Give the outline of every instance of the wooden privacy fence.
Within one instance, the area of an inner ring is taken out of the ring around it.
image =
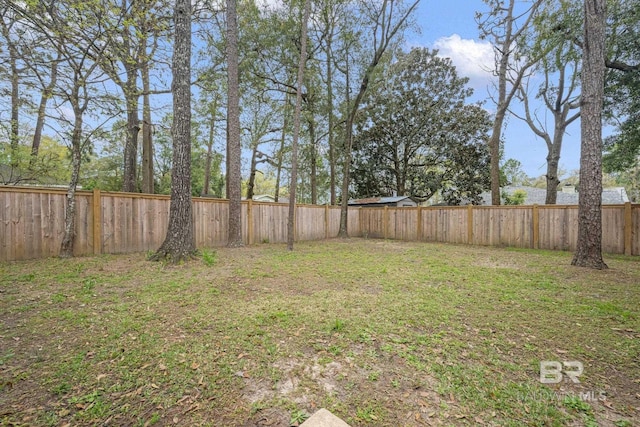
[[[92,254],[142,252],[159,248],[165,238],[168,223],[170,200],[169,196],[128,193],[103,192],[95,190],[91,192],[79,190],[76,194],[76,215],[74,255],[79,256]],[[8,261],[58,256],[64,232],[65,190],[38,189],[19,187],[0,187],[0,261]],[[284,204],[243,201],[242,206],[242,229],[244,242],[249,244],[262,242],[282,243],[287,241],[288,205]],[[226,245],[228,228],[228,200],[207,198],[193,198],[194,231],[197,248]],[[326,239],[337,236],[340,222],[340,207],[297,205],[296,210],[296,222],[295,235],[298,241]],[[347,226],[354,236],[360,235],[358,210],[350,210]]]
[[[537,206],[487,207],[350,208],[348,221],[349,235],[356,237],[386,238],[391,239],[565,250],[574,250],[577,237],[577,206]],[[79,191],[76,195],[76,235],[74,255],[139,252],[157,249],[164,240],[168,222],[170,200],[168,196],[94,191]],[[58,256],[64,229],[65,191],[16,187],[0,187],[0,261],[7,261]],[[242,229],[245,243],[283,243],[287,238],[288,205],[245,201],[242,205]],[[611,253],[640,254],[640,205],[627,204],[603,207],[603,226],[604,250]],[[193,198],[193,207],[196,244],[198,248],[223,246],[227,243],[228,204],[225,199]],[[340,207],[298,205],[296,209],[296,241],[318,240],[338,236]]]
[[[578,219],[578,206],[560,205],[533,205],[529,206],[479,206],[443,207],[360,208],[360,229],[364,237],[466,244],[574,251],[577,243]],[[640,255],[640,206],[627,203],[623,205],[606,205],[602,207],[603,252],[632,255]]]

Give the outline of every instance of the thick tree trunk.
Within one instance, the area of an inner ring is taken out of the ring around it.
[[[188,259],[196,254],[191,195],[191,98],[190,75],[191,47],[191,0],[176,0],[174,12],[175,38],[172,68],[173,74],[172,90],[173,94],[173,121],[172,125],[173,155],[171,198],[168,229],[165,240],[151,260],[167,259],[174,263]]]
[[[605,42],[606,0],[585,0],[584,36],[582,80],[581,112],[581,146],[578,232],[577,249],[572,261],[573,265],[598,269],[608,268],[602,257],[602,223],[601,208],[602,186],[602,113],[604,92],[605,56],[604,46]]]
[[[550,205],[555,205],[557,200],[557,189],[560,182],[558,175],[559,164],[562,142],[562,137],[559,133],[557,128],[554,134],[554,141],[550,147],[547,158],[546,187],[546,195],[545,204]]]
[[[228,89],[227,128],[227,196],[229,200],[228,237],[227,247],[243,247],[242,232],[241,180],[241,150],[239,104],[239,66],[237,4],[237,0],[227,0],[227,44],[226,51],[227,55]]]

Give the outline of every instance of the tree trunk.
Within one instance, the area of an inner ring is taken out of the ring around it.
[[[37,117],[32,144],[30,165],[33,165],[38,156],[40,146],[42,138],[42,133],[44,126],[46,114],[46,108],[48,101],[52,96],[57,80],[58,64],[60,57],[60,53],[51,66],[50,82],[43,90],[37,113]]]
[[[287,119],[286,105],[285,103],[283,125],[281,136],[279,149],[277,153],[276,179],[274,198],[275,202],[279,202],[280,186],[281,178],[283,166],[283,158],[286,139]],[[288,98],[285,98],[285,102],[288,103]]]
[[[215,117],[217,108],[215,106],[211,114],[209,129],[209,135],[207,145],[207,152],[205,169],[204,174],[204,183],[202,192],[201,196],[207,196],[210,192],[211,170],[213,154],[213,148],[215,128]]]
[[[292,160],[290,184],[290,193],[288,217],[287,230],[287,246],[288,250],[292,251],[294,246],[295,234],[296,187],[297,186],[298,152],[298,141],[300,132],[302,103],[302,92],[303,88],[305,67],[307,59],[307,28],[310,12],[311,5],[311,0],[305,0],[304,7],[304,12],[301,25],[300,46],[300,54],[296,88],[296,102],[294,116],[294,124],[292,144]]]
[[[332,61],[331,53],[333,27],[328,33],[326,41],[327,46],[326,50],[327,62],[327,68],[326,72],[327,84],[328,126],[328,152],[330,175],[330,205],[336,205],[336,162],[334,132],[333,96],[333,87],[332,82],[333,78]]]
[[[555,205],[557,201],[557,189],[560,182],[558,175],[559,162],[562,143],[562,134],[559,134],[559,129],[556,129],[554,135],[554,141],[549,148],[547,159],[546,186],[546,195],[545,204],[550,205]]]
[[[143,110],[142,133],[142,193],[154,194],[154,176],[153,153],[152,124],[150,100],[149,61],[145,56],[142,62],[141,70],[143,87]]]
[[[138,114],[138,97],[137,88],[135,83],[137,78],[137,70],[132,67],[128,67],[127,74],[127,81],[124,92],[127,111],[127,136],[124,151],[124,167],[122,192],[136,192],[138,140],[138,136],[140,129],[140,122]]]
[[[72,165],[71,177],[67,191],[66,201],[64,233],[60,253],[60,257],[65,258],[69,258],[73,256],[73,249],[75,237],[75,220],[76,204],[75,195],[80,173],[81,162],[82,158],[82,141],[83,111],[77,107],[80,103],[78,94],[79,92],[76,88],[76,92],[73,97],[75,119],[74,120],[74,126],[72,134],[72,145],[71,149]]]
[[[11,75],[11,108],[10,131],[10,145],[12,154],[11,159],[12,159],[11,163],[14,167],[18,165],[18,160],[16,154],[19,143],[19,108],[20,104],[19,91],[19,74],[17,64],[17,60],[18,54],[12,42],[9,46]]]
[[[241,150],[239,100],[239,67],[237,5],[237,0],[227,0],[227,45],[226,49],[228,68],[228,96],[227,119],[227,196],[229,200],[228,247],[238,247],[243,246],[242,234],[241,177]]]
[[[317,204],[317,147],[316,143],[315,120],[311,112],[310,118],[308,122],[309,129],[310,145],[310,179],[311,201],[313,205]]]
[[[196,252],[195,244],[191,194],[191,89],[190,85],[191,37],[191,0],[176,0],[174,9],[175,39],[172,68],[173,76],[172,88],[173,98],[173,121],[171,130],[173,141],[173,159],[171,197],[168,228],[166,238],[161,246],[151,259],[155,260],[166,259],[173,263],[188,259],[194,256]]]
[[[602,186],[602,113],[604,94],[605,54],[604,48],[605,42],[606,0],[585,0],[583,60],[581,108],[581,147],[577,250],[572,261],[572,265],[601,269],[607,268],[602,257],[602,223],[601,208]]]
[[[255,180],[257,165],[257,141],[253,148],[252,153],[250,169],[250,174],[247,186],[247,190],[246,199],[248,200],[252,200],[254,195]]]

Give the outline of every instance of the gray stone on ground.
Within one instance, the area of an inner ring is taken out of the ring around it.
[[[319,410],[303,423],[299,427],[350,427],[347,423],[343,421],[329,411],[323,408]]]

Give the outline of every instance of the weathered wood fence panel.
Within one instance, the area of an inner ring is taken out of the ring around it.
[[[574,250],[577,239],[577,208],[569,206],[545,206],[539,208],[539,249],[564,250]]]
[[[532,209],[529,207],[479,207],[473,209],[472,213],[473,217],[473,243],[481,245],[521,247],[522,248],[533,247],[532,218]]]
[[[209,247],[222,246],[226,244],[228,240],[228,204],[224,201],[213,199],[198,198],[193,200],[193,210],[195,238],[197,247]],[[162,240],[165,238],[167,224],[162,232]],[[167,220],[169,206],[167,203]]]
[[[430,207],[428,208],[421,208],[416,214],[421,213],[421,217],[420,226],[422,234],[420,240],[435,242],[456,243],[468,243],[467,238],[467,229],[468,213],[466,207],[436,207],[434,208]]]
[[[625,214],[624,209],[606,206],[603,206],[602,211],[602,219],[603,251],[609,253],[624,253],[625,237]]]
[[[578,206],[534,206],[502,207],[471,206],[459,207],[350,208],[348,212],[348,231],[350,236],[406,240],[564,250],[575,250],[577,236]],[[96,190],[92,192],[80,191],[76,195],[75,255],[136,252],[156,250],[164,240],[168,223],[170,200],[168,196],[102,192]],[[65,191],[14,187],[0,187],[0,261],[6,261],[46,257],[58,255],[64,231]],[[603,207],[603,251],[640,256],[640,205],[627,204]],[[245,243],[282,243],[287,241],[288,204],[246,202],[242,204],[243,236]],[[219,199],[193,198],[193,209],[196,247],[215,247],[227,244],[228,201]],[[340,206],[298,205],[296,211],[296,241],[318,240],[337,236],[340,222]]]

